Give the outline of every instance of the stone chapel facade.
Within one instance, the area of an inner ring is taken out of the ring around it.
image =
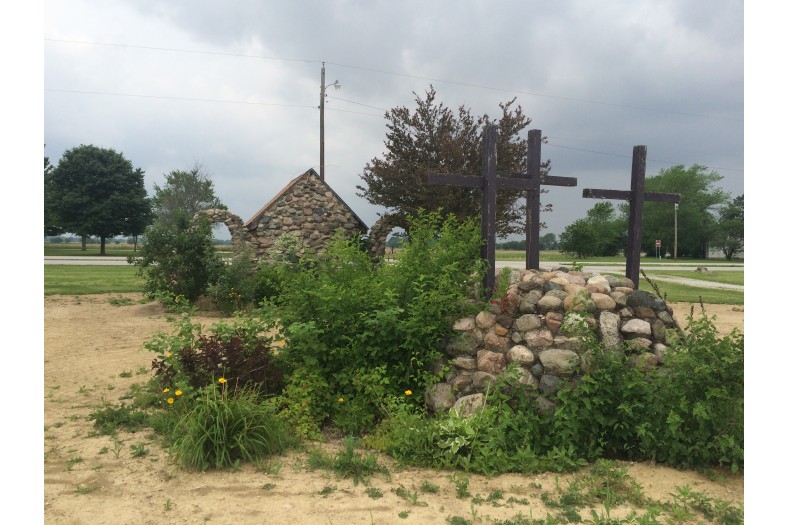
[[[228,227],[236,253],[245,248],[249,249],[257,259],[265,259],[275,241],[284,233],[294,234],[308,249],[318,254],[324,251],[327,243],[339,228],[349,236],[368,233],[369,228],[341,198],[313,169],[309,170],[294,179],[247,221],[243,222],[238,216],[226,210],[213,209],[200,211],[195,216],[195,221],[203,216],[208,218],[210,222],[224,222]]]

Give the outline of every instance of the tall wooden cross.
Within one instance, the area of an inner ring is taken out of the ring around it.
[[[431,185],[448,185],[481,188],[482,198],[482,234],[484,241],[481,257],[489,263],[484,282],[485,292],[489,298],[494,286],[495,272],[495,241],[496,193],[498,189],[526,190],[527,245],[526,268],[539,268],[539,214],[541,185],[577,186],[577,178],[548,176],[541,177],[541,130],[529,130],[528,138],[527,174],[515,173],[507,177],[497,177],[497,153],[496,149],[497,125],[486,124],[483,133],[482,176],[471,176],[459,174],[433,173],[428,174],[427,183]]]
[[[626,254],[626,276],[633,281],[637,290],[639,284],[640,258],[642,239],[642,216],[645,201],[667,202],[678,203],[681,198],[681,194],[669,193],[645,192],[646,145],[639,145],[633,147],[633,154],[630,191],[620,190],[583,189],[583,198],[610,199],[625,200],[629,201],[629,216]]]

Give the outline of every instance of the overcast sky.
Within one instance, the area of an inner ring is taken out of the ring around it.
[[[321,62],[325,62],[327,85],[339,79],[341,90],[327,89],[325,120],[326,180],[370,227],[382,211],[356,195],[364,165],[384,152],[386,110],[398,106],[415,107],[415,94],[422,96],[432,83],[440,101],[455,111],[462,104],[476,114],[499,115],[498,103],[515,98],[548,141],[541,154],[552,161],[552,175],[578,178],[577,188],[553,188],[541,198],[555,210],[542,216],[549,232],[559,234],[598,201],[582,198],[582,188],[629,189],[632,147],[647,145],[647,177],[675,164],[703,164],[724,177],[718,185],[735,197],[744,191],[744,13],[742,1],[718,0],[668,1],[381,1],[102,1],[45,2],[44,47],[44,152],[56,163],[64,151],[84,143],[115,149],[144,171],[149,194],[169,171],[201,164],[214,180],[216,193],[229,209],[246,220],[294,177],[319,165],[319,103]]]

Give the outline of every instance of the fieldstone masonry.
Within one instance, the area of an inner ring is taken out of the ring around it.
[[[465,413],[482,404],[487,385],[508,367],[513,367],[519,376],[519,381],[538,390],[537,403],[541,410],[550,410],[553,405],[551,398],[564,384],[571,383],[584,371],[583,346],[570,327],[576,323],[587,323],[605,348],[620,348],[627,354],[633,366],[659,367],[664,361],[668,332],[681,330],[670,309],[663,300],[651,293],[634,289],[634,283],[628,278],[587,274],[562,268],[554,271],[525,270],[512,272],[505,296],[474,317],[459,319],[453,325],[454,333],[445,346],[445,355],[438,364],[450,366],[445,381],[429,388],[425,397],[429,408],[434,411],[446,411],[453,407],[460,413]]]
[[[265,259],[276,240],[284,233],[290,233],[300,240],[304,247],[318,253],[324,252],[327,243],[335,234],[338,229],[343,231],[349,236],[367,232],[368,228],[350,208],[314,170],[310,169],[292,181],[251,218],[245,223],[236,215],[224,210],[211,209],[198,212],[194,217],[195,221],[205,216],[210,222],[224,222],[229,227],[235,253],[247,248],[256,259]],[[303,255],[303,248],[298,255]]]

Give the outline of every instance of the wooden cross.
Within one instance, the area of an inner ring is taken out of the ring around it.
[[[482,258],[488,261],[488,267],[484,282],[485,292],[489,298],[494,287],[495,271],[495,239],[496,193],[498,189],[526,190],[527,245],[526,268],[539,268],[539,197],[541,185],[577,186],[577,178],[546,176],[541,178],[541,130],[529,130],[528,138],[527,174],[515,173],[508,177],[496,177],[497,153],[496,149],[497,125],[486,124],[483,133],[482,176],[471,176],[459,174],[433,173],[428,174],[427,183],[431,185],[447,185],[482,188],[482,235],[485,242],[482,251]]]
[[[640,257],[642,238],[642,216],[645,201],[667,202],[678,203],[681,198],[681,194],[669,193],[645,192],[646,145],[639,145],[633,147],[633,154],[630,191],[619,190],[583,189],[583,198],[610,199],[625,200],[629,201],[629,217],[626,256],[626,276],[633,281],[637,290],[639,283]]]

